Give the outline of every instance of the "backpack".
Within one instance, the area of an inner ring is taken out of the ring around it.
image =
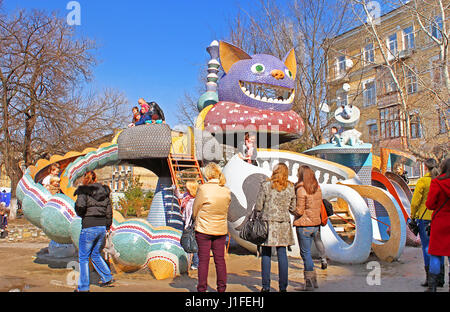
[[[328,222],[328,216],[325,204],[324,205],[324,201],[322,201],[321,205],[321,209],[320,213],[321,221],[320,225],[322,226],[326,226]]]
[[[322,201],[325,207],[327,214],[328,217],[332,216],[334,213],[333,207],[331,203],[328,200],[324,199]]]

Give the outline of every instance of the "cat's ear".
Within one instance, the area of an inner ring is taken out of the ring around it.
[[[297,64],[296,60],[295,53],[294,49],[291,49],[287,55],[285,57],[283,61],[286,67],[290,70],[292,74],[292,78],[295,80],[297,69]]]
[[[219,46],[219,55],[221,64],[226,74],[229,70],[233,64],[241,60],[247,59],[251,59],[251,57],[245,52],[239,48],[223,41],[220,41]]]

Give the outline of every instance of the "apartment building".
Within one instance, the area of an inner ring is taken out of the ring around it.
[[[378,155],[380,147],[387,147],[407,152],[405,114],[400,105],[399,85],[402,90],[408,107],[407,112],[410,116],[410,133],[413,143],[425,149],[439,147],[448,149],[449,137],[445,120],[450,118],[450,110],[436,100],[437,93],[448,100],[448,92],[446,92],[440,60],[439,47],[421,28],[413,14],[404,7],[400,7],[381,16],[379,24],[376,28],[378,36],[373,35],[367,25],[362,25],[333,38],[333,48],[327,57],[327,76],[329,88],[327,101],[333,113],[338,106],[350,103],[361,109],[361,119],[356,128],[362,133],[362,140],[373,144],[373,152]],[[435,18],[425,26],[433,36],[440,38],[443,21],[437,12]],[[392,78],[390,70],[393,71],[398,83]],[[433,16],[433,12],[426,13]]]

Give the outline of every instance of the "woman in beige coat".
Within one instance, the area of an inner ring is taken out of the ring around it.
[[[280,292],[285,292],[288,285],[288,261],[286,247],[290,246],[295,244],[290,218],[290,213],[294,213],[295,210],[296,198],[293,184],[288,181],[288,167],[284,164],[278,164],[274,169],[271,178],[262,183],[260,190],[257,197],[255,208],[258,211],[262,211],[262,220],[266,221],[268,225],[268,235],[267,239],[262,245],[261,255],[262,292],[270,292],[271,256],[272,247],[275,247],[277,251],[279,276],[279,288]]]
[[[314,265],[311,254],[311,246],[314,235],[319,229],[321,222],[321,218],[320,214],[322,202],[322,195],[320,187],[314,173],[314,171],[307,166],[301,166],[298,171],[298,181],[295,187],[297,200],[295,213],[296,217],[294,221],[294,226],[296,226],[296,231],[300,247],[300,253],[304,263],[304,270],[305,288],[302,290],[313,290],[318,287],[317,282],[316,274],[314,270]]]
[[[196,238],[198,245],[198,255],[199,259],[198,274],[198,281],[197,290],[200,292],[206,292],[210,255],[210,251],[212,251],[216,268],[217,278],[217,292],[223,292],[226,290],[227,276],[225,257],[225,243],[228,230],[227,224],[228,210],[231,199],[231,191],[225,186],[225,179],[219,167],[214,163],[209,163],[205,168],[205,177],[209,181],[199,187],[193,206],[193,216],[195,223]]]

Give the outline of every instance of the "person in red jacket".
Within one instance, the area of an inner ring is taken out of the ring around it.
[[[440,268],[443,264],[444,260],[444,256],[450,257],[450,172],[450,157],[443,162],[442,166],[441,175],[431,181],[430,188],[427,199],[426,204],[427,209],[434,211],[432,215],[430,236],[428,250],[429,255],[430,253],[429,284],[429,288],[427,291],[435,292],[438,283]]]

